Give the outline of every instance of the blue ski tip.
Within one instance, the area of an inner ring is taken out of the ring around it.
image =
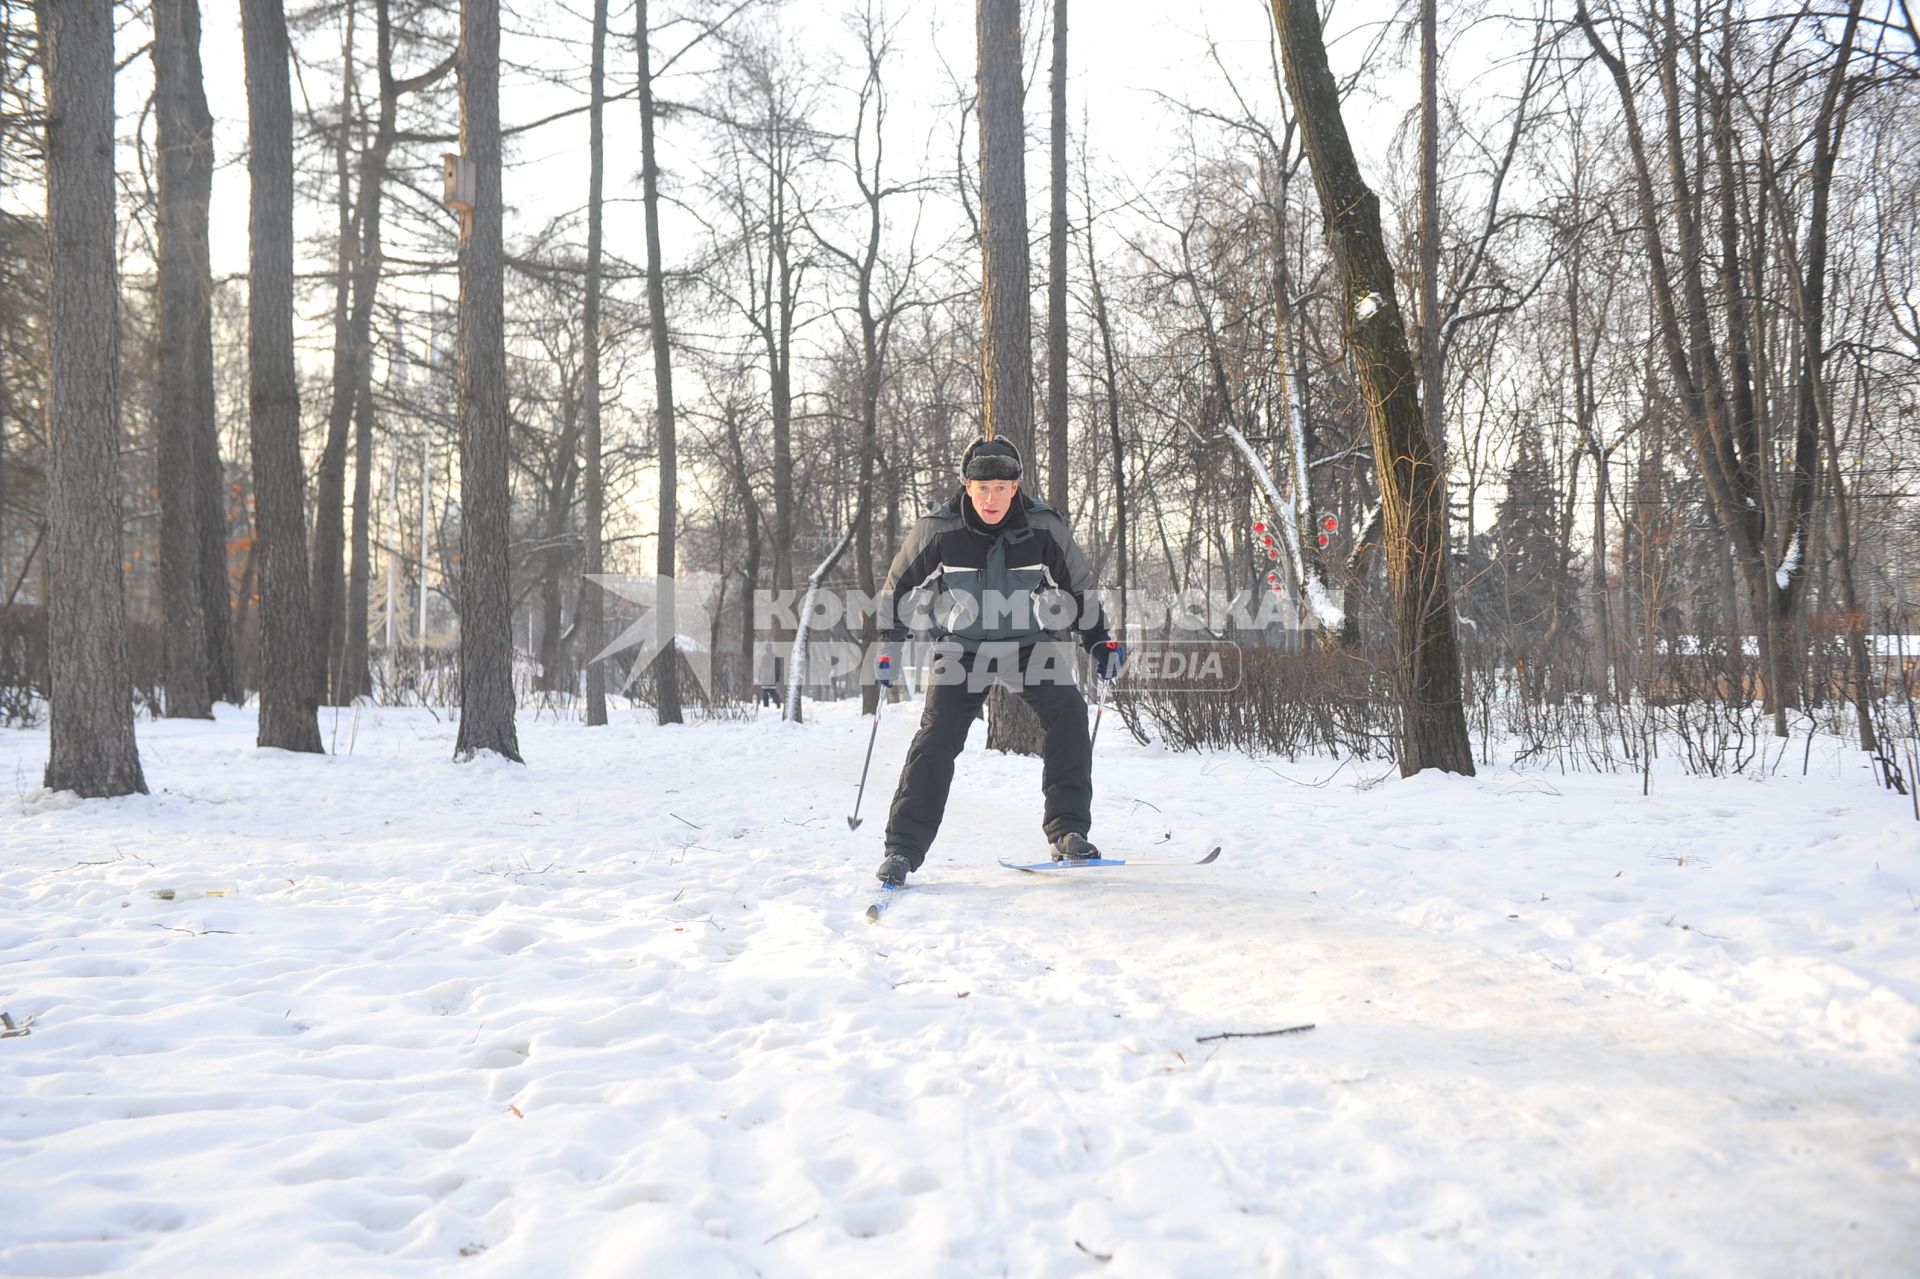
[[[866,918],[869,923],[877,923],[887,909],[905,889],[905,885],[883,885],[880,889],[880,896],[870,904],[866,912]]]

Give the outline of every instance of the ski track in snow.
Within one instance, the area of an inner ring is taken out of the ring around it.
[[[831,706],[804,728],[771,721],[658,729],[629,714],[604,731],[521,716],[526,765],[449,762],[454,727],[419,711],[363,711],[351,754],[320,758],[254,750],[251,715],[139,726],[151,796],[82,804],[37,790],[45,732],[1,733],[0,1004],[33,1033],[0,1041],[0,1275],[573,1275],[1913,1275],[1920,1224],[1920,828],[1846,756],[1770,781],[1612,778],[1513,771],[1377,781],[1385,767],[1171,754],[1102,735],[1093,836],[1118,856],[1227,850],[1216,865],[1039,878],[999,869],[996,856],[1038,852],[1038,762],[968,751],[929,866],[876,927],[864,922],[890,788],[913,727],[906,707],[882,723],[861,830],[846,829],[867,723]],[[236,898],[156,901],[150,889],[211,880],[238,883]],[[1197,1036],[1308,1023],[1304,1034],[1197,1044]]]

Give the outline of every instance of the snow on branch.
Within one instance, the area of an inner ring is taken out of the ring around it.
[[[1229,421],[1225,426],[1226,433],[1242,453],[1260,486],[1264,490],[1278,526],[1286,532],[1275,540],[1284,550],[1288,574],[1315,621],[1326,630],[1337,630],[1344,622],[1344,612],[1330,597],[1318,576],[1308,572],[1302,563],[1298,537],[1298,521],[1295,504],[1281,494],[1264,463],[1240,430]],[[1299,441],[1300,433],[1296,428],[1295,439]]]

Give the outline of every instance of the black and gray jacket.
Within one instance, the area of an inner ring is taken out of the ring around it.
[[[970,651],[987,642],[1035,643],[1074,630],[1086,648],[1105,643],[1109,637],[1090,562],[1074,540],[1064,516],[1046,503],[1020,493],[998,526],[984,526],[963,490],[917,523],[891,563],[879,601],[881,633],[896,644],[922,623],[935,639],[956,641]],[[930,596],[930,609],[906,607],[917,591]]]

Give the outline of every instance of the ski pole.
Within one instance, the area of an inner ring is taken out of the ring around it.
[[[890,688],[890,658],[883,652],[877,659],[882,692],[876,701],[876,708],[853,813],[847,819],[850,830],[857,829],[862,820],[858,815],[870,766],[886,690]]]
[[[1096,742],[1106,699],[1106,686],[1110,681],[1101,676],[1096,672],[1098,691],[1100,695],[1097,704],[1089,745],[1090,751]],[[1120,642],[1109,639],[1105,645],[1109,658],[1113,651],[1118,649]]]

